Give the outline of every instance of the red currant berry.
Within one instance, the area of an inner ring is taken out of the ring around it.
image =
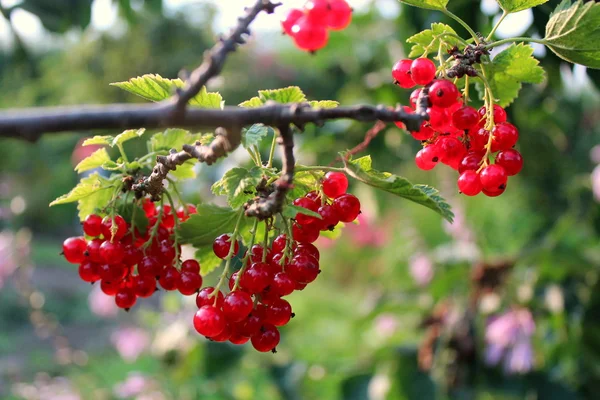
[[[274,254],[275,253],[279,253],[283,252],[286,246],[287,240],[287,235],[283,234],[276,237],[273,242],[271,248]]]
[[[244,344],[250,340],[249,337],[244,336],[240,334],[237,332],[232,332],[232,333],[229,339],[229,342],[236,345],[240,345]]]
[[[250,250],[250,258],[251,262],[262,262],[263,254],[264,256],[264,250],[261,244],[254,244]],[[268,259],[268,255],[267,253],[267,257]]]
[[[190,295],[194,294],[198,292],[202,285],[202,278],[199,273],[191,272],[180,272],[177,284],[177,288],[181,294],[186,295]]]
[[[283,272],[278,272],[275,276],[271,285],[272,291],[281,297],[291,294],[295,290],[295,285],[294,281],[287,273]]]
[[[317,240],[319,236],[320,232],[320,227],[315,224],[310,225],[302,226],[298,224],[294,224],[292,228],[292,235],[294,240],[301,243],[311,243]]]
[[[251,337],[259,331],[263,323],[263,318],[260,313],[253,310],[246,318],[237,324],[236,323],[236,328],[240,334],[247,337]]]
[[[227,323],[222,311],[211,305],[204,305],[195,313],[193,321],[194,327],[198,333],[204,336],[209,337],[217,336],[225,330]]]
[[[496,156],[495,163],[503,167],[509,177],[517,174],[521,171],[523,164],[523,159],[521,155],[517,150],[513,149],[507,149],[499,152]]]
[[[401,87],[406,89],[414,87],[416,85],[411,76],[410,69],[412,64],[412,60],[408,59],[404,59],[399,61],[393,66],[392,71],[392,76],[397,84]]]
[[[491,197],[496,197],[504,193],[505,189],[506,188],[499,190],[492,191],[494,190],[487,190],[484,188],[483,187],[482,191],[486,196]]]
[[[193,259],[188,259],[181,264],[181,272],[188,272],[198,274],[200,274],[200,266],[199,262]]]
[[[324,177],[322,185],[324,194],[329,197],[334,199],[342,195],[347,191],[349,183],[345,173],[341,172],[328,172]]]
[[[297,282],[305,283],[309,283],[315,280],[320,272],[319,267],[318,261],[312,257],[304,255],[300,255],[293,258],[292,262],[290,263],[286,269],[287,273],[291,279]]]
[[[519,137],[519,132],[515,126],[507,122],[496,124],[492,131],[493,138],[492,139],[492,152],[509,149],[513,147],[517,142]]]
[[[107,241],[118,241],[125,236],[128,230],[127,224],[123,218],[119,215],[115,215],[114,220],[107,216],[102,220],[102,226],[101,230],[104,237]],[[112,228],[114,225],[115,229],[116,229],[113,236]]]
[[[101,257],[105,263],[113,265],[118,264],[122,262],[125,256],[125,249],[121,242],[112,242],[106,239],[102,244],[99,249],[99,253]]]
[[[252,296],[244,291],[237,290],[228,294],[225,298],[223,304],[223,313],[228,321],[235,322],[241,321],[249,315],[253,308]]]
[[[250,268],[246,269],[240,279],[240,283],[243,288],[251,293],[259,293],[265,289],[270,283],[272,278],[271,273],[270,274],[271,269],[268,264],[260,262],[251,265]]]
[[[136,296],[132,289],[125,288],[120,288],[115,295],[115,302],[118,307],[127,310],[131,308],[136,302]]]
[[[221,333],[215,336],[211,337],[209,337],[210,340],[214,342],[225,342],[229,340],[233,332],[230,325],[226,323],[225,327]]]
[[[305,208],[314,212],[318,212],[318,205],[314,201],[304,197],[302,198],[298,198],[293,201],[293,205],[300,207]],[[296,220],[299,224],[304,225],[309,225],[314,223],[318,221],[318,218],[301,213],[296,214]]]
[[[122,280],[127,274],[129,272],[125,265],[121,264],[99,264],[97,270],[100,277],[103,280],[114,282]]]
[[[216,238],[213,244],[213,250],[215,254],[218,257],[222,259],[226,258],[231,248],[230,236],[227,234],[222,234]],[[239,250],[239,243],[236,241],[232,255],[236,255]]]
[[[505,110],[500,106],[496,104],[494,104],[494,123],[496,124],[504,122],[506,122],[507,118],[507,114]],[[485,106],[479,109],[478,112],[479,115],[482,120],[485,120],[487,116],[487,110]]]
[[[292,28],[292,36],[297,47],[303,50],[314,52],[322,48],[327,44],[328,38],[328,33],[326,29],[323,25],[316,23],[305,16],[300,18]]]
[[[143,257],[143,252],[138,248],[131,244],[124,247],[124,255],[123,262],[128,265],[136,265],[140,263],[144,256]]]
[[[480,151],[484,151],[485,147],[488,144],[490,132],[484,128],[476,129],[469,130],[468,134],[470,150],[476,152]]]
[[[291,318],[292,310],[291,305],[286,300],[282,299],[278,299],[274,301],[267,307],[265,315],[265,322],[277,326],[282,326],[287,324]]]
[[[502,166],[496,164],[492,164],[482,169],[480,174],[480,178],[483,189],[489,192],[495,192],[502,191],[505,189],[507,181],[507,176],[506,172]]]
[[[307,198],[314,201],[319,207],[322,205],[322,202],[320,193],[316,191],[310,191],[312,192],[308,192],[305,196]]]
[[[430,170],[434,168],[438,164],[439,160],[439,148],[434,145],[428,145],[422,149],[416,154],[415,158],[415,162],[418,168],[425,170]]]
[[[350,23],[352,19],[352,9],[348,3],[344,0],[329,0],[329,7],[330,9],[328,19],[328,25],[329,29],[336,31],[345,29]]]
[[[159,283],[162,288],[168,291],[176,290],[180,277],[180,273],[176,268],[172,266],[167,266],[162,272],[159,279]]]
[[[317,247],[312,244],[299,244],[294,250],[294,257],[300,255],[308,255],[312,257],[319,262],[320,258],[320,253]]]
[[[351,194],[344,194],[334,200],[333,205],[338,214],[340,221],[345,222],[352,222],[357,218],[360,213],[360,203],[359,199],[355,196]]]
[[[477,111],[472,107],[468,106],[464,106],[456,110],[452,115],[452,122],[453,126],[460,130],[467,130],[473,128],[479,121],[479,115]]]
[[[429,92],[429,96],[430,102],[434,105],[442,108],[446,108],[451,106],[457,102],[460,94],[455,84],[449,81],[445,80],[436,80],[430,87]]]
[[[91,214],[86,217],[83,223],[83,230],[86,235],[93,237],[99,237],[102,233],[102,218],[95,214]]]
[[[412,91],[409,100],[410,105],[412,108],[416,108],[417,106],[418,97],[419,97],[422,90],[423,89],[419,88]]]
[[[307,285],[306,283],[295,282],[295,290],[297,291],[301,291],[305,289]]]
[[[160,276],[163,268],[159,261],[155,257],[151,256],[144,256],[137,266],[138,274],[141,276],[146,276],[155,278]]]
[[[336,210],[333,206],[327,204],[319,207],[318,212],[321,216],[323,218],[319,221],[321,226],[320,230],[333,230],[335,226],[339,223],[339,217]]]
[[[304,11],[297,9],[290,9],[284,16],[281,21],[282,27],[285,33],[291,36],[292,34],[292,28],[297,22],[300,18],[304,16]]]
[[[66,239],[63,243],[63,254],[66,260],[71,263],[77,264],[81,263],[85,261],[86,257],[85,253],[87,249],[87,243],[84,237],[72,237]]]
[[[479,175],[475,170],[465,170],[460,176],[458,180],[458,187],[460,192],[468,196],[474,196],[481,192],[482,186]]]
[[[473,152],[469,152],[468,154],[464,156],[460,163],[458,167],[458,172],[461,174],[468,170],[476,170],[478,169],[482,159],[482,156],[478,153]]]
[[[78,272],[80,277],[83,281],[92,283],[100,279],[98,272],[98,265],[92,262],[86,261],[79,265]]]
[[[157,214],[157,210],[155,204],[150,199],[146,198],[142,203],[142,207],[147,218],[151,218],[156,216]]]
[[[412,137],[416,140],[423,141],[431,139],[435,134],[435,132],[430,126],[427,122],[423,122],[420,127],[419,131],[411,131],[410,133]]]
[[[198,308],[200,308],[205,305],[214,305],[215,301],[215,297],[209,297],[214,292],[215,288],[213,287],[205,287],[199,291],[196,300],[196,304]],[[216,308],[222,308],[224,297],[223,293],[220,290],[216,296],[217,299],[216,304]]]
[[[459,164],[467,153],[467,151],[463,143],[458,139],[454,137],[450,136],[444,136],[439,139],[437,143],[440,153],[440,161],[454,169],[458,169]]]
[[[329,16],[330,9],[329,8],[329,0],[308,0],[304,6],[307,18],[312,23],[318,25],[323,25],[327,23]]]
[[[100,254],[100,248],[104,240],[100,239],[93,239],[87,243],[86,253],[89,260],[95,263],[103,263],[104,261]]]
[[[133,277],[133,289],[137,297],[147,298],[152,296],[156,290],[156,278],[149,276],[145,276],[137,275]]]
[[[117,293],[120,288],[121,284],[120,282],[114,282],[103,280],[101,280],[100,289],[101,287],[102,292],[106,294],[106,295],[113,296]]]
[[[435,64],[427,58],[418,58],[412,61],[410,69],[412,79],[416,84],[421,85],[427,85],[435,78],[436,70]]]
[[[280,339],[280,334],[277,328],[270,324],[264,324],[256,334],[251,337],[251,341],[252,345],[257,351],[262,352],[266,352],[273,351],[279,343]]]

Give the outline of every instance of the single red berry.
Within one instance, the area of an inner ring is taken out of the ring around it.
[[[435,78],[436,70],[435,64],[430,59],[426,58],[418,58],[412,61],[410,69],[412,79],[416,84],[421,85],[427,85]]]
[[[476,152],[480,151],[484,151],[489,139],[490,132],[483,128],[478,129],[474,128],[476,129],[469,130],[468,134],[470,150]]]
[[[83,223],[83,230],[86,235],[93,237],[99,237],[102,233],[102,217],[95,214],[91,214],[86,217]]]
[[[433,105],[438,107],[445,108],[449,107],[457,102],[460,95],[460,93],[455,84],[447,80],[437,80],[430,86],[429,93],[429,97],[430,101]]]
[[[504,122],[506,122],[507,118],[507,114],[505,110],[500,106],[496,104],[494,104],[494,123],[496,124]],[[479,117],[480,115],[481,120],[485,120],[487,116],[487,110],[485,106],[482,106],[478,111]]]
[[[297,22],[300,18],[304,16],[304,11],[297,9],[290,9],[284,16],[281,21],[282,27],[285,33],[291,36],[292,34],[292,28]]]
[[[118,241],[126,235],[128,230],[127,224],[125,220],[119,215],[115,215],[113,220],[110,216],[103,217],[105,218],[102,221],[102,233],[104,237],[107,241]],[[115,230],[114,235],[112,231],[113,225]]]
[[[297,291],[301,291],[305,289],[307,285],[306,283],[295,282],[295,290]]]
[[[507,122],[506,122],[496,124],[492,130],[492,152],[509,149],[513,147],[517,142],[519,137],[519,133],[517,128],[513,125]]]
[[[293,205],[300,207],[305,208],[314,212],[318,212],[318,205],[314,201],[304,197],[302,198],[298,198],[293,201]],[[309,225],[317,222],[318,218],[301,213],[298,213],[295,218],[298,223],[302,225]]]
[[[482,158],[481,154],[474,152],[470,152],[464,156],[459,165],[458,170],[460,174],[468,170],[477,170],[481,162]]]
[[[281,297],[291,294],[295,290],[295,284],[293,279],[285,272],[278,272],[274,277],[270,287],[274,293]]]
[[[97,268],[98,273],[101,279],[113,282],[119,281],[123,279],[128,274],[129,270],[124,264],[99,264]]]
[[[222,259],[226,258],[231,248],[230,237],[228,234],[222,234],[216,238],[213,244],[213,250],[215,254],[218,257]],[[239,243],[236,241],[232,255],[236,255],[239,250]]]
[[[200,308],[205,305],[213,305],[215,302],[215,297],[209,297],[214,292],[215,288],[213,287],[205,287],[199,291],[196,300],[196,304],[198,308]],[[223,303],[224,297],[223,293],[220,290],[216,296],[217,300],[216,305],[217,308],[221,308]]]
[[[271,268],[271,272],[273,275],[278,273],[279,272],[283,271],[284,267],[282,263],[283,257],[283,253],[278,253],[273,256],[273,257],[270,263],[269,264]],[[286,267],[289,262],[289,260],[284,260],[283,264],[284,263]]]
[[[328,38],[328,33],[324,25],[319,24],[312,21],[305,16],[300,18],[292,28],[292,36],[297,47],[303,50],[314,52],[322,48],[327,44]]]
[[[202,335],[208,337],[213,337],[218,335],[225,330],[227,323],[223,312],[219,309],[211,305],[204,305],[194,314],[193,325],[197,332]]]
[[[418,98],[420,96],[422,89],[420,88],[414,89],[411,93],[409,100],[410,106],[416,110]]]
[[[102,243],[99,249],[99,253],[105,263],[113,265],[118,264],[122,262],[125,256],[125,249],[121,242],[112,242],[107,240]]]
[[[286,300],[282,299],[278,299],[274,301],[267,307],[265,315],[265,322],[277,326],[282,326],[287,324],[291,318],[292,311],[292,307]]]
[[[420,127],[419,131],[411,131],[410,133],[412,137],[416,140],[423,141],[431,139],[435,134],[435,132],[427,122],[423,122]]]
[[[334,200],[333,205],[338,214],[340,221],[345,222],[352,222],[357,218],[360,213],[360,203],[359,199],[355,196],[351,194],[344,194]]]
[[[142,207],[144,211],[147,218],[155,217],[157,215],[157,211],[156,206],[149,198],[145,198],[142,204]]]
[[[345,173],[341,172],[328,172],[324,177],[322,185],[324,194],[329,197],[334,199],[342,195],[347,191],[349,183]]]
[[[244,344],[250,340],[250,338],[242,335],[240,333],[233,331],[229,339],[229,341],[233,344],[240,345]]]
[[[193,272],[184,272],[179,273],[179,278],[177,282],[177,288],[181,294],[186,295],[190,295],[194,294],[198,292],[202,285],[202,278],[199,273]]]
[[[105,295],[113,296],[117,293],[120,288],[121,284],[119,281],[115,282],[113,280],[113,282],[102,279],[101,282],[100,287],[103,293],[107,294]]]
[[[496,164],[492,164],[482,169],[480,174],[480,178],[483,189],[489,192],[495,192],[502,191],[505,189],[507,181],[507,176],[506,172],[502,166]]]
[[[142,251],[134,245],[130,244],[124,247],[124,255],[123,262],[128,265],[136,265],[140,263],[144,256]]]
[[[241,321],[249,315],[253,308],[252,296],[244,291],[237,290],[228,294],[225,298],[223,304],[223,313],[228,321],[235,322]]]
[[[86,261],[79,265],[78,272],[80,277],[83,281],[92,283],[100,279],[98,272],[98,265],[92,262]]]
[[[176,268],[172,266],[167,266],[162,272],[159,279],[159,283],[162,288],[168,291],[176,290],[180,277],[180,273]]]
[[[200,274],[200,266],[199,262],[193,259],[190,259],[183,261],[181,265],[181,272],[188,272],[193,273]]]
[[[319,222],[320,222],[321,230],[333,230],[335,226],[339,223],[339,217],[336,209],[331,205],[325,205],[319,207],[318,212],[322,218]]]
[[[351,22],[352,18],[352,9],[348,3],[344,0],[329,0],[329,7],[330,9],[328,19],[328,25],[329,29],[336,31],[345,29]]]
[[[479,114],[475,108],[468,106],[464,106],[456,110],[452,115],[452,122],[453,126],[460,130],[467,130],[473,128],[479,121]]]
[[[160,276],[163,268],[161,264],[155,257],[151,256],[144,256],[137,266],[138,274],[142,276],[146,276],[155,278]]]
[[[263,317],[260,312],[257,312],[257,310],[253,310],[246,318],[235,325],[238,332],[243,336],[250,337],[257,333],[260,329],[263,323]]]
[[[78,264],[84,262],[86,258],[85,253],[87,249],[87,243],[85,237],[72,237],[66,239],[63,243],[62,247],[64,256],[67,261],[74,264]]]
[[[508,149],[499,152],[496,156],[495,163],[503,167],[509,177],[517,174],[521,171],[523,164],[523,158],[517,150],[513,149]]]
[[[271,248],[274,254],[275,253],[279,253],[283,252],[286,246],[287,241],[287,237],[285,234],[281,234],[275,238],[272,244]]]
[[[329,0],[310,0],[305,3],[304,9],[306,13],[306,18],[312,23],[318,25],[323,25],[327,24],[329,17],[330,8],[329,7]]]
[[[467,151],[463,143],[458,139],[454,137],[450,136],[444,136],[437,141],[437,145],[439,149],[440,161],[454,169],[458,169],[459,164],[467,153]]]
[[[320,227],[315,224],[310,225],[302,226],[298,224],[294,224],[292,228],[292,235],[294,240],[301,243],[311,243],[317,240],[319,236],[320,232]]]
[[[216,342],[225,342],[229,340],[232,334],[232,330],[230,325],[226,324],[223,330],[220,334],[210,337],[209,338],[211,341]]]
[[[136,302],[137,298],[133,290],[126,288],[120,288],[115,295],[115,301],[116,305],[120,308],[126,309],[130,309]]]
[[[468,196],[474,196],[481,192],[482,186],[479,175],[475,170],[467,170],[462,173],[458,179],[458,187],[460,192]]]
[[[137,275],[132,277],[133,281],[133,289],[135,293],[138,297],[147,298],[152,296],[156,290],[156,278],[149,276],[145,276]]]
[[[294,257],[291,263],[286,267],[286,272],[293,281],[304,283],[309,283],[315,280],[320,272],[319,267],[319,262],[312,257],[305,255],[300,255]]]
[[[404,59],[399,61],[393,66],[392,71],[392,76],[397,84],[401,87],[406,89],[414,87],[416,85],[411,76],[410,69],[412,64],[412,60],[408,59]]]
[[[190,204],[188,204],[185,209],[182,207],[179,208],[176,213],[178,219],[182,222],[183,222],[187,221],[190,217],[192,215],[197,213],[197,209],[194,205]],[[187,208],[187,213],[186,211]]]
[[[104,261],[100,253],[100,248],[104,240],[96,238],[88,242],[87,245],[85,254],[89,260],[95,263],[103,263]]]
[[[262,352],[268,352],[274,350],[279,343],[280,339],[280,334],[277,328],[270,324],[264,324],[256,334],[251,337],[251,341],[252,345],[257,351]]]
[[[483,187],[482,191],[486,196],[491,197],[496,197],[504,193],[505,189],[506,188],[499,190],[487,190],[484,188]]]
[[[310,191],[312,192],[308,192],[305,196],[307,198],[314,201],[319,207],[322,205],[321,195],[319,192],[315,191]]]
[[[306,244],[298,244],[294,250],[294,256],[303,255],[308,255],[312,257],[319,262],[320,258],[320,253],[317,247],[313,244],[309,243],[304,243]]]
[[[247,268],[244,272],[240,279],[240,283],[242,287],[246,290],[251,293],[259,293],[265,289],[270,283],[272,279],[271,272],[270,274],[271,269],[268,264],[260,262],[252,264],[249,268]]]
[[[250,250],[250,261],[253,262],[262,262],[264,251],[263,247],[259,244],[254,244]],[[268,259],[268,255],[267,253],[267,257]]]
[[[415,158],[415,162],[418,168],[425,170],[430,170],[434,168],[438,164],[439,160],[439,150],[438,146],[434,145],[428,145],[423,148],[416,154]]]

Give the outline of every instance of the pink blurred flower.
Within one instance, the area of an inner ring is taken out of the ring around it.
[[[17,265],[15,254],[16,248],[15,239],[13,234],[7,231],[2,231],[0,234],[0,288],[1,288],[6,277],[10,276],[16,269]]]
[[[391,314],[381,314],[375,319],[374,323],[376,331],[383,337],[389,337],[393,335],[397,330],[399,326],[399,322],[397,317]]]
[[[116,396],[120,398],[128,398],[140,395],[147,390],[152,388],[153,382],[149,379],[139,373],[135,372],[130,374],[129,374],[126,380],[118,384],[114,387],[113,391]]]
[[[422,253],[416,253],[409,261],[409,271],[416,284],[420,286],[425,286],[429,284],[433,278],[434,274],[434,269],[432,260],[426,255]]]
[[[509,373],[522,373],[527,372],[532,369],[534,356],[531,344],[531,337],[535,331],[535,323],[529,309],[519,309],[511,310],[501,315],[491,319],[487,324],[485,337],[486,343],[485,360],[488,365],[497,365],[503,357],[504,363],[505,370]]]
[[[114,298],[105,294],[101,289],[99,284],[96,284],[89,294],[88,299],[88,303],[90,308],[93,313],[99,316],[106,318],[115,317],[118,313],[118,308],[115,303]]]
[[[111,336],[111,340],[120,356],[127,362],[134,362],[138,357],[150,344],[150,338],[147,332],[142,329],[133,327],[117,329]]]
[[[369,219],[363,214],[359,214],[358,219],[359,225],[352,223],[346,224],[345,230],[347,231],[350,238],[359,248],[364,247],[383,247],[390,237],[383,225],[374,220]]]
[[[523,335],[518,338],[516,342],[507,352],[504,365],[505,370],[510,373],[525,373],[531,370],[533,366],[533,361],[534,357],[532,345],[529,337]]]
[[[597,165],[592,172],[591,177],[591,182],[593,195],[597,202],[600,202],[600,165]]]

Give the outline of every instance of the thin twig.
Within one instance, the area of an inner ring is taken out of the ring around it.
[[[346,152],[346,159],[356,154],[365,150],[373,139],[383,130],[388,126],[382,121],[377,121],[366,133],[363,141],[357,145],[353,148]],[[337,162],[342,161],[342,157],[338,156],[335,160],[330,163],[329,166],[333,166]]]

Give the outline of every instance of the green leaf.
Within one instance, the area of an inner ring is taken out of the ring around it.
[[[211,189],[214,194],[218,196],[222,195],[227,197],[229,205],[234,209],[238,208],[256,195],[255,187],[259,184],[263,177],[262,169],[258,167],[254,167],[249,170],[242,168],[233,168],[226,172],[222,179],[213,184]]]
[[[188,220],[180,224],[180,228],[177,234],[182,244],[190,244],[197,248],[201,248],[204,246],[211,246],[215,238],[224,233],[229,233],[233,232],[240,211],[227,207],[221,207],[211,204],[202,204],[197,207],[198,213],[190,216]]]
[[[121,164],[118,164],[110,159],[102,164],[102,169],[109,171],[113,171],[121,169]]]
[[[177,167],[175,170],[169,171],[169,174],[176,178],[180,180],[189,179],[194,179],[196,176],[195,166],[197,161],[195,160],[188,160]]]
[[[549,0],[497,0],[497,1],[502,9],[509,13],[513,13],[531,8],[545,3]]]
[[[242,131],[242,144],[244,148],[248,148],[259,145],[262,140],[267,136],[276,134],[275,133],[272,127],[266,126],[262,124],[255,124],[250,127]]]
[[[558,56],[567,61],[584,65],[591,68],[600,69],[600,3],[578,1],[573,3],[569,0],[563,0],[551,15],[546,27],[545,40],[548,47]]]
[[[97,172],[80,180],[80,182],[67,194],[61,196],[51,202],[49,206],[71,203],[92,195],[94,192],[104,190],[112,187],[111,182],[101,176]]]
[[[192,144],[199,140],[203,145],[208,143],[215,137],[211,134],[193,134],[189,131],[182,129],[167,129],[166,131],[157,133],[152,136],[149,142],[149,147],[151,152],[168,151],[172,149],[181,149],[184,144]]]
[[[336,108],[339,106],[339,102],[330,100],[323,100],[319,101],[309,101],[310,106],[314,108],[322,108],[327,109]]]
[[[97,135],[93,137],[86,139],[82,144],[82,146],[95,145],[107,145],[112,147],[112,144],[113,136],[107,135]]]
[[[318,173],[314,174],[308,171],[301,171],[294,174],[294,184],[292,189],[288,192],[287,196],[290,202],[297,198],[302,197],[307,193],[317,187],[317,180],[316,176],[322,175]]]
[[[170,79],[164,78],[159,75],[152,74],[148,74],[140,77],[133,78],[125,82],[112,83],[111,85],[118,87],[129,92],[137,95],[147,100],[157,102],[170,98],[175,92],[177,88],[183,88],[186,84],[180,79]],[[222,97],[219,93],[209,93],[204,86],[201,91],[193,98],[188,102],[192,106],[197,106],[203,108],[222,108],[224,104]]]
[[[451,27],[442,23],[432,23],[431,28],[423,31],[408,38],[406,41],[413,44],[408,57],[419,57],[423,55],[426,49],[430,52],[433,51],[437,52],[440,45],[440,40],[442,43],[442,51],[449,51],[454,46],[459,45],[460,41],[456,37],[450,36],[440,36],[444,34],[456,34],[455,30]]]
[[[240,107],[247,108],[255,108],[260,107],[264,105],[263,101],[258,97],[254,97],[249,100],[243,102],[239,104]]]
[[[441,10],[446,9],[447,3],[448,5],[448,0],[399,0],[403,3],[420,8],[426,9],[437,10]]]
[[[269,100],[284,104],[293,103],[301,103],[307,101],[306,96],[300,88],[296,86],[291,86],[286,88],[270,90],[262,90],[258,92],[260,100],[265,103]]]
[[[100,167],[106,162],[110,161],[110,157],[108,153],[104,147],[97,150],[89,156],[83,160],[75,167],[75,171],[79,173]]]
[[[318,213],[306,208],[298,206],[291,204],[287,204],[282,213],[284,217],[291,218],[295,218],[298,214],[302,214],[320,219],[323,217]]]
[[[371,168],[371,159],[369,155],[352,161],[344,161],[346,172],[352,177],[378,189],[383,190],[425,206],[437,212],[450,222],[452,222],[454,215],[451,210],[449,204],[441,197],[436,189],[425,185],[415,185],[403,177],[398,176],[385,172],[378,171]]]
[[[212,246],[204,246],[197,250],[195,254],[196,261],[199,261],[201,270],[200,271],[201,275],[205,276],[220,266],[223,260],[215,255]]]
[[[145,133],[145,129],[143,128],[137,130],[133,129],[131,130],[127,130],[120,134],[114,137],[109,135],[94,136],[94,137],[85,140],[82,145],[84,146],[93,145],[107,145],[111,147],[115,146],[120,145],[129,140],[134,138],[141,137]]]
[[[532,56],[533,52],[533,48],[529,45],[521,43],[519,44],[513,44],[495,56],[491,63],[485,65],[487,78],[492,90],[493,95],[497,100],[500,106],[505,107],[514,101],[520,91],[523,82],[530,83],[539,83],[543,82],[545,75],[544,71],[539,65],[539,61]],[[483,98],[484,84],[478,80],[476,84],[482,98]]]

